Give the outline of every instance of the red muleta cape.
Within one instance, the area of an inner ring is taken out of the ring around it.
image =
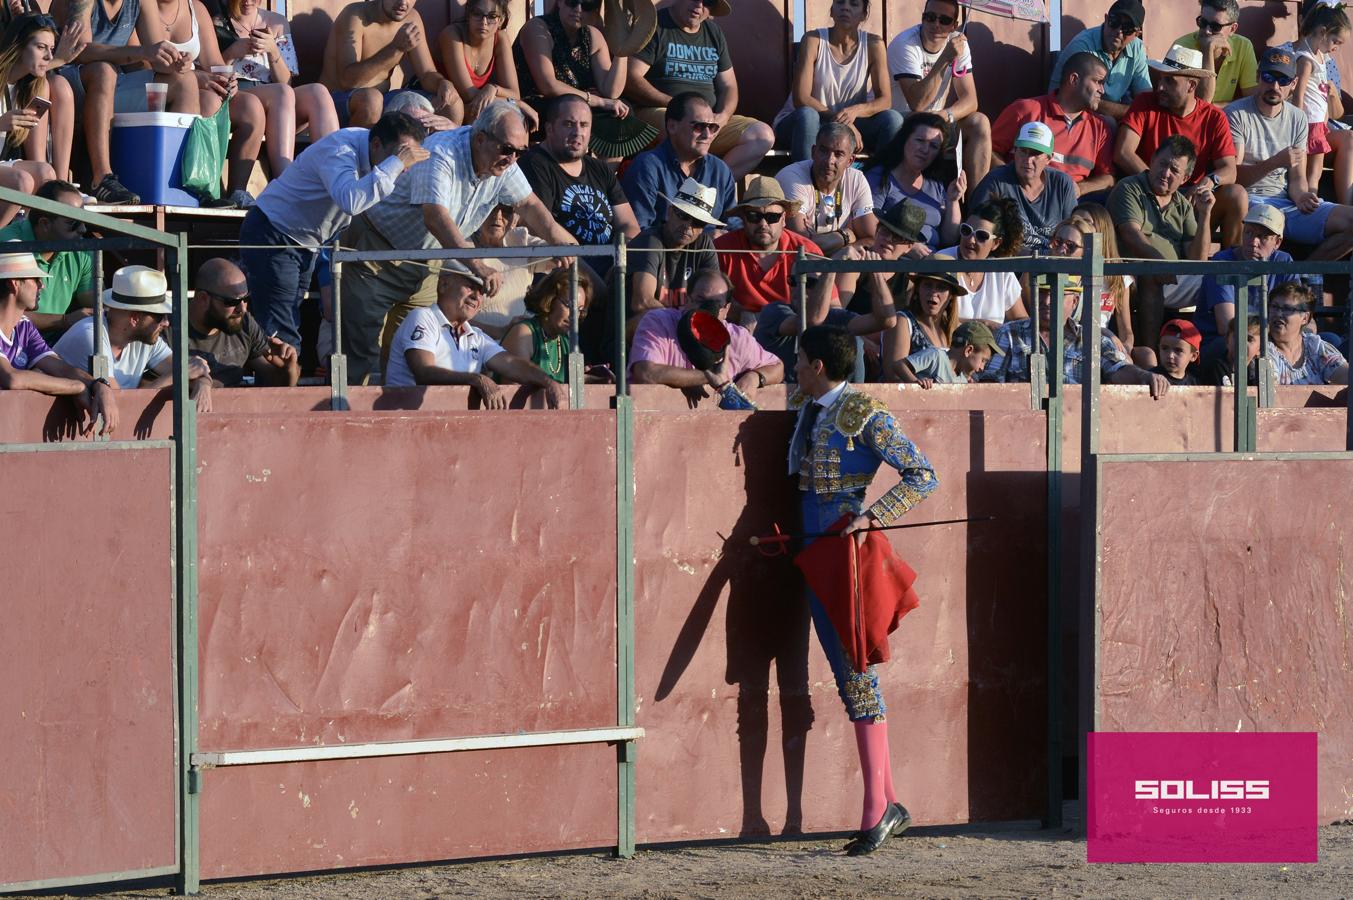
[[[895,630],[905,614],[921,604],[912,586],[917,578],[915,571],[894,552],[886,536],[879,532],[867,532],[863,546],[857,549],[854,537],[820,537],[794,557],[794,562],[824,607],[841,641],[846,654],[855,671],[864,672],[869,665],[890,660],[888,635]],[[827,530],[838,533],[854,516],[844,515]]]

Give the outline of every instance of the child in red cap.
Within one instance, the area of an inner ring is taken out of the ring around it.
[[[1173,319],[1165,322],[1160,334],[1158,349],[1158,364],[1152,371],[1164,376],[1173,386],[1196,386],[1200,383],[1195,376],[1187,370],[1199,360],[1202,340],[1200,330],[1191,322],[1184,319]]]

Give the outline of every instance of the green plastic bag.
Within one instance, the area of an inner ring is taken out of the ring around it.
[[[200,197],[218,199],[221,195],[222,176],[230,135],[229,102],[223,102],[217,113],[210,117],[200,117],[191,126],[184,145],[181,169],[181,184],[184,190]]]

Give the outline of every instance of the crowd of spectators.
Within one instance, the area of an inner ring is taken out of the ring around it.
[[[300,307],[316,276],[327,299],[340,288],[347,373],[352,383],[469,384],[485,406],[502,405],[501,381],[537,386],[551,405],[564,402],[570,351],[586,355],[589,380],[612,378],[616,343],[630,342],[630,376],[702,396],[732,389],[743,399],[794,375],[788,364],[802,321],[843,326],[862,348],[856,379],[921,384],[1025,380],[1053,325],[1066,330],[1068,381],[1080,380],[1079,306],[1098,303],[1104,381],[1149,385],[1155,397],[1177,384],[1220,383],[1234,375],[1235,286],[1214,276],[1111,277],[1092,299],[1073,278],[1062,298],[1032,298],[1033,282],[1010,271],[913,276],[846,273],[812,280],[801,300],[792,268],[798,253],[844,260],[986,260],[1032,255],[1079,256],[1092,233],[1106,257],[1154,260],[1265,260],[1338,259],[1353,250],[1353,145],[1343,124],[1335,55],[1351,28],[1341,4],[1305,2],[1297,41],[1261,49],[1239,34],[1237,0],[1200,0],[1196,31],[1178,37],[1158,61],[1146,58],[1142,0],[1115,0],[1102,22],[1072,37],[1055,62],[1047,95],[1012,102],[992,122],[978,109],[977,68],[957,0],[925,0],[920,22],[890,38],[866,30],[870,0],[834,0],[830,26],[808,31],[796,50],[789,96],[770,124],[740,113],[737,72],[720,22],[731,0],[675,0],[631,22],[602,21],[600,0],[560,0],[509,38],[506,0],[470,0],[435,40],[410,0],[358,0],[335,16],[317,84],[295,85],[300,66],[286,19],[249,0],[57,0],[51,17],[16,1],[6,7],[0,64],[11,88],[0,102],[6,154],[0,184],[72,206],[137,202],[110,166],[109,125],[113,111],[139,108],[148,82],[165,84],[169,111],[208,114],[228,102],[232,127],[225,167],[226,205],[247,207],[238,260],[212,260],[198,270],[190,303],[192,396],[209,409],[212,386],[296,384],[300,377]],[[0,373],[4,386],[80,394],[85,409],[107,412],[116,389],[161,384],[173,359],[161,335],[171,309],[161,273],[131,265],[113,273],[97,347],[89,255],[64,250],[9,260],[14,276],[0,279]],[[1312,315],[1325,301],[1319,278],[1270,276],[1268,357],[1281,383],[1346,383],[1348,369],[1335,337],[1317,335]],[[622,234],[630,245],[623,335],[608,312],[618,288],[610,257],[474,258],[451,264],[396,258],[331,266],[325,246],[386,251],[612,244]],[[0,205],[0,240],[61,240],[85,233],[72,218]],[[702,370],[686,356],[692,315],[701,313],[695,338],[728,348],[716,367]],[[83,137],[90,192],[72,180],[72,143]],[[256,200],[246,188],[265,144],[270,179]],[[1326,154],[1333,157],[1332,200],[1319,196]],[[106,357],[110,379],[89,378],[94,356]]]

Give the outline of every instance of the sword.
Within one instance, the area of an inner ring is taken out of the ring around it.
[[[794,534],[782,533],[776,523],[774,533],[769,535],[753,536],[748,539],[751,546],[761,548],[762,553],[768,555],[781,555],[784,551],[784,545],[795,540],[844,536],[839,532],[825,532]],[[941,520],[917,523],[909,523],[860,529],[852,533],[877,532],[946,525],[976,523],[996,520],[995,516],[976,517]]]

